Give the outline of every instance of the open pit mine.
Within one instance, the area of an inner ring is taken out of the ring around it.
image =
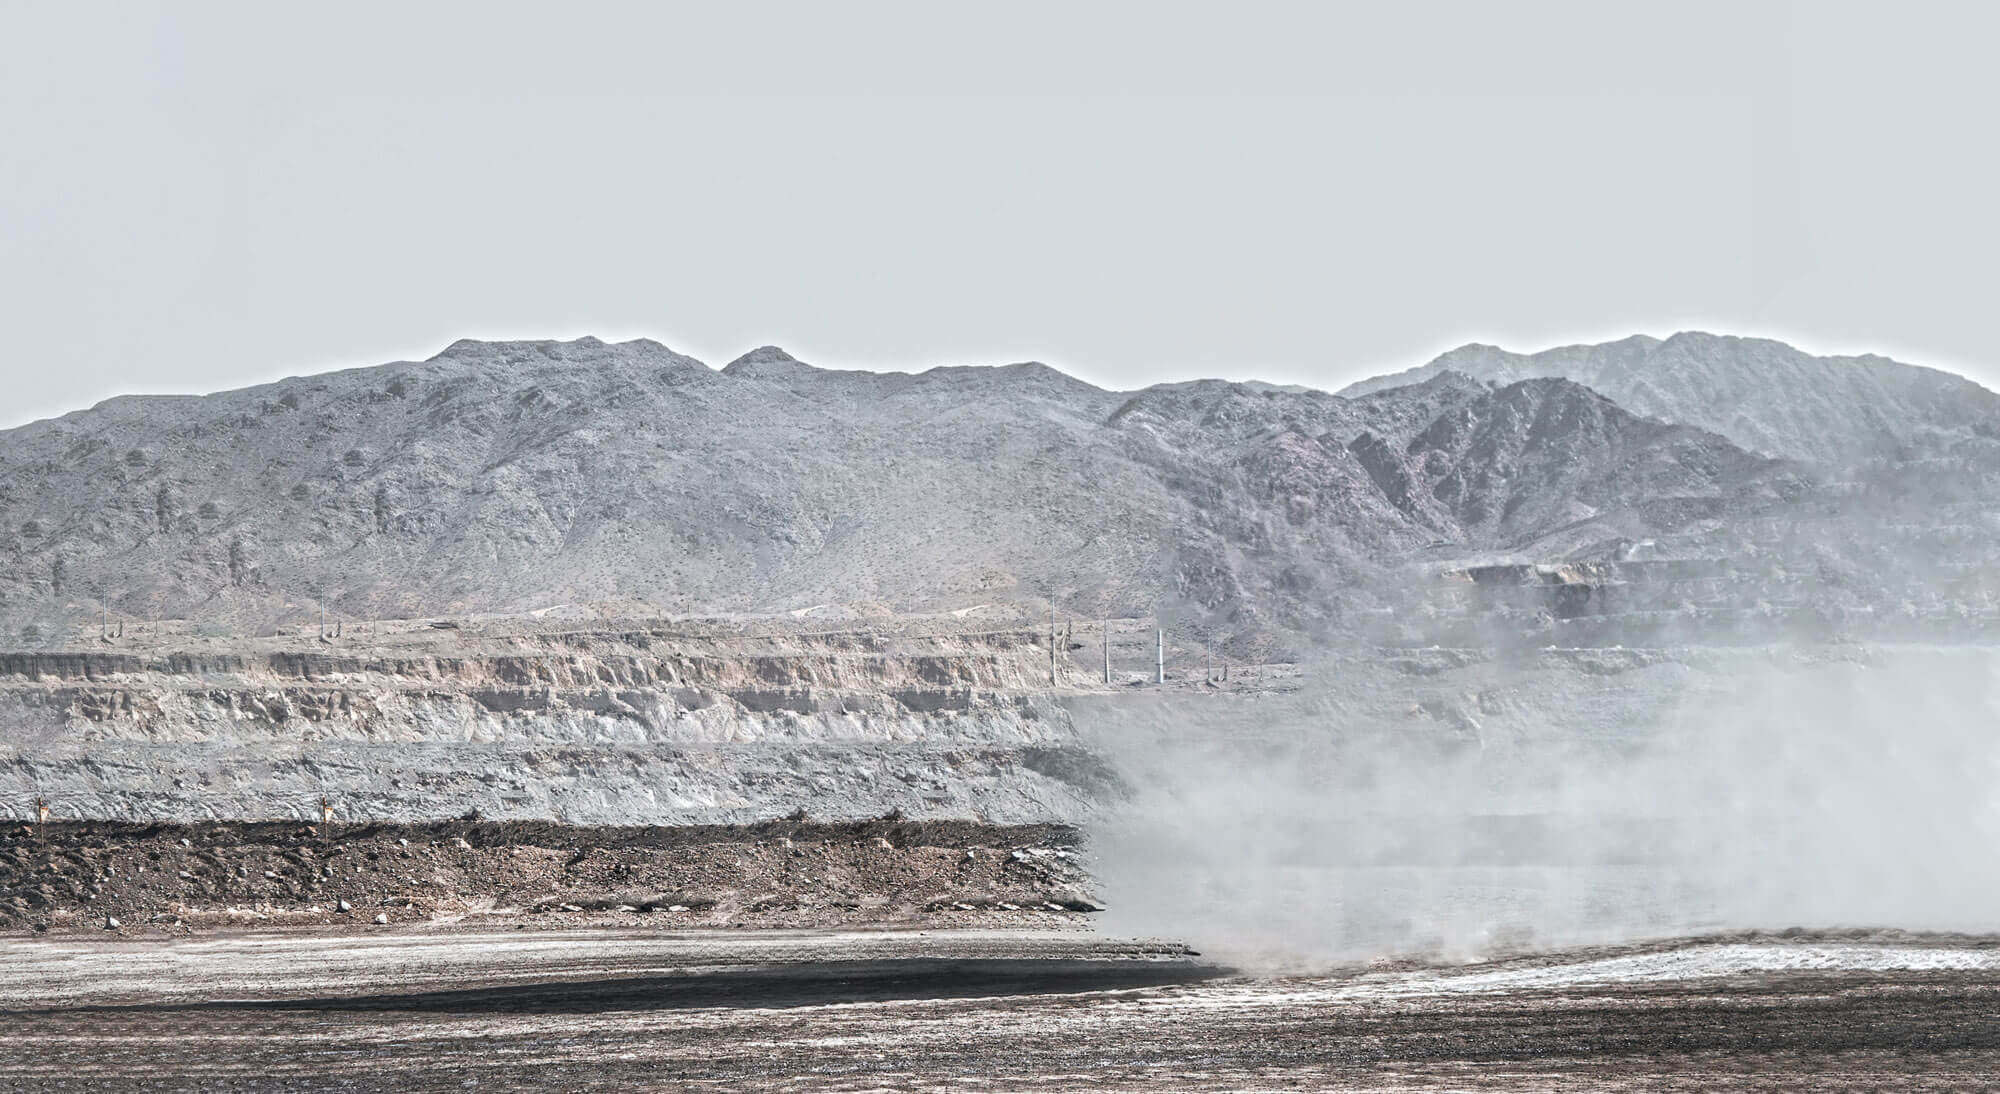
[[[1733,1087],[1836,1072],[1869,1086],[1978,1085],[2000,1070],[2000,798],[2000,397],[1958,377],[1875,358],[1816,358],[1769,341],[1686,334],[1521,356],[1477,345],[1338,394],[1216,380],[1107,392],[1036,363],[908,374],[822,371],[768,346],[717,370],[652,342],[457,342],[436,356],[198,397],[128,397],[0,434],[0,1086],[399,1090],[473,1086],[850,1089]]]

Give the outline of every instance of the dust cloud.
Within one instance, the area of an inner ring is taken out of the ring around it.
[[[1301,968],[1384,958],[1455,961],[1540,949],[1732,929],[1873,927],[1986,931],[2000,929],[2000,653],[1983,649],[1851,649],[1667,652],[1616,670],[1551,655],[1398,672],[1360,658],[1315,667],[1306,690],[1290,696],[1202,697],[1085,710],[1082,717],[1132,788],[1127,805],[1095,827],[1092,838],[1111,931],[1178,937],[1246,967]]]

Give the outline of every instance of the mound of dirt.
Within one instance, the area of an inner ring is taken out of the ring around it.
[[[596,827],[470,820],[417,825],[309,825],[287,822],[193,824],[55,823],[0,828],[0,931],[114,930],[129,934],[227,927],[328,927],[412,923],[544,926],[595,924],[746,927],[1068,925],[1097,907],[1076,857],[1079,833],[1057,825],[996,826],[967,822],[918,822],[890,819],[823,824],[795,818],[746,826]]]

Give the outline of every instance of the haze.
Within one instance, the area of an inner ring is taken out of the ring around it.
[[[244,4],[63,4],[0,8],[0,294],[9,338],[0,426],[60,413],[120,392],[210,391],[327,368],[430,355],[459,337],[652,337],[716,365],[767,342],[822,366],[896,368],[1038,359],[1112,388],[1211,374],[1334,387],[1474,339],[1519,348],[1690,328],[1776,336],[1818,353],[1874,351],[2000,380],[1984,294],[2000,231],[1992,205],[2000,159],[1982,133],[2000,81],[1983,55],[2000,17],[1974,5],[1881,9],[1852,5],[1265,5],[1220,12],[1181,5],[590,6],[547,17],[524,5],[344,5],[336,15]]]

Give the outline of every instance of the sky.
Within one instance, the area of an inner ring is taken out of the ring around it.
[[[117,393],[212,391],[340,367],[428,357],[458,338],[652,337],[717,366],[764,343],[823,367],[904,369],[1039,360],[1109,388],[1216,375],[1333,388],[1478,340],[1519,350],[1687,329],[1778,337],[1817,353],[1882,352],[2000,384],[2000,325],[1989,317],[2000,236],[2000,144],[1990,137],[2000,69],[1988,62],[2000,5],[1461,3],[563,4],[0,3],[0,427],[80,408]]]

